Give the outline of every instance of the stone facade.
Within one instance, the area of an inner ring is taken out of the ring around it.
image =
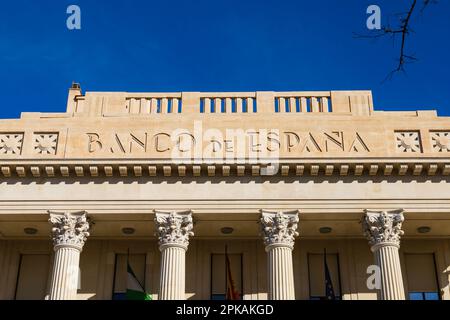
[[[76,86],[70,89],[66,113],[22,113],[21,119],[0,120],[0,298],[95,299],[110,299],[123,288],[119,266],[126,255],[132,254],[146,290],[156,299],[208,299],[224,293],[221,266],[225,251],[230,255],[236,285],[243,299],[310,299],[324,296],[321,258],[326,248],[335,289],[340,299],[404,299],[435,294],[441,299],[450,299],[450,159],[450,119],[437,116],[435,111],[387,112],[373,110],[371,91],[205,93],[201,92],[164,93],[83,92]],[[380,270],[379,286],[373,289],[367,283],[371,266]],[[41,276],[30,277],[31,267],[38,263]]]

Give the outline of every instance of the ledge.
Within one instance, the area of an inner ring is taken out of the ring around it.
[[[96,178],[100,177],[107,178],[115,176],[132,178],[149,177],[218,177],[236,177],[255,176],[259,177],[318,176],[414,176],[450,176],[450,162],[443,160],[404,160],[358,160],[344,159],[337,161],[323,159],[315,161],[297,160],[285,161],[278,164],[262,163],[207,163],[203,162],[191,163],[175,163],[165,160],[157,161],[93,161],[20,161],[0,163],[0,180],[11,178],[68,178],[85,177]]]

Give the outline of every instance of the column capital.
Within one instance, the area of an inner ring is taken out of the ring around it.
[[[55,250],[59,247],[72,247],[81,251],[88,236],[90,235],[88,231],[89,229],[89,223],[86,211],[71,212],[67,211],[63,212],[57,212],[48,210],[50,216],[49,221],[53,226],[52,229],[52,236]]]
[[[262,216],[260,220],[261,224],[261,231],[267,251],[270,247],[281,246],[288,247],[293,250],[296,235],[298,237],[298,232],[296,231],[299,220],[298,214],[299,210],[287,211],[275,211],[261,210],[261,214]]]
[[[192,232],[193,227],[192,210],[182,211],[161,211],[155,210],[155,221],[157,229],[156,235],[159,237],[159,244],[160,250],[167,246],[179,246],[186,250],[189,244],[189,237],[194,235],[193,230]]]
[[[397,209],[399,210],[382,211],[365,210],[365,215],[362,222],[364,235],[366,236],[373,251],[384,245],[393,245],[399,247],[400,245],[400,239],[404,232],[401,228],[404,220],[403,209]]]

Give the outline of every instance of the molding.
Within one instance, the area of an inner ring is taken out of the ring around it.
[[[172,210],[183,211],[187,206],[196,214],[218,214],[222,215],[229,214],[259,214],[261,207],[274,211],[279,210],[290,211],[300,209],[302,214],[302,219],[308,219],[309,214],[319,214],[324,217],[330,214],[338,215],[338,219],[346,219],[350,216],[357,215],[361,216],[365,209],[376,210],[381,207],[386,208],[395,208],[402,207],[407,213],[408,221],[412,215],[419,215],[423,220],[436,215],[445,216],[450,213],[450,199],[381,199],[371,200],[363,199],[359,200],[339,199],[330,200],[322,199],[304,199],[294,200],[290,199],[244,200],[229,199],[225,200],[181,200],[169,199],[167,200],[97,200],[93,201],[77,200],[34,200],[0,201],[0,217],[2,221],[12,219],[16,221],[20,219],[19,215],[35,215],[36,219],[44,221],[48,217],[47,208],[60,211],[76,211],[82,209],[88,211],[90,216],[94,215],[107,215],[119,218],[122,214],[139,215],[149,216],[157,207],[159,211],[168,212]]]
[[[277,166],[265,163],[255,164],[217,163],[189,163],[175,164],[169,160],[163,161],[144,161],[131,159],[127,161],[118,160],[62,161],[48,160],[0,162],[0,179],[37,178],[51,178],[68,179],[80,177],[85,177],[95,179],[114,177],[140,178],[161,177],[231,177],[254,176],[266,177],[309,176],[313,177],[350,176],[358,177],[365,176],[399,176],[403,177],[434,176],[450,176],[450,161],[446,159],[409,159],[371,160],[339,159],[321,160],[317,159],[307,160],[280,160]],[[275,174],[267,174],[278,168]]]

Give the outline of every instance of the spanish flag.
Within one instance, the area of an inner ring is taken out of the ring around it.
[[[227,251],[227,245],[225,248],[226,272],[226,300],[240,300],[240,295],[237,290],[236,290],[234,281],[232,277],[231,266],[229,258]]]

